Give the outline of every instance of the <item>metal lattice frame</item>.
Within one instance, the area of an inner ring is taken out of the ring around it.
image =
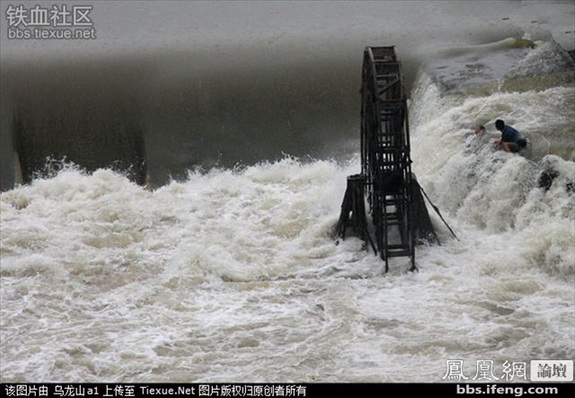
[[[407,105],[401,72],[401,65],[396,56],[394,47],[367,47],[364,52],[362,80],[361,139],[362,174],[366,176],[366,190],[375,231],[376,245],[381,257],[386,262],[386,273],[389,267],[389,259],[393,257],[411,256],[412,271],[416,269],[414,252],[415,240],[413,221],[411,215],[412,193],[412,182]]]

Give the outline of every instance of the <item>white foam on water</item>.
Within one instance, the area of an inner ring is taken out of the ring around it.
[[[336,245],[332,234],[338,217],[347,175],[358,172],[358,158],[344,165],[329,161],[302,162],[291,158],[236,170],[213,170],[207,173],[190,173],[188,181],[175,182],[151,192],[106,169],[88,175],[72,169],[1,194],[2,265],[2,381],[333,381],[441,381],[448,359],[466,359],[469,366],[479,359],[527,361],[533,358],[573,359],[573,227],[572,199],[562,186],[564,171],[548,192],[532,186],[494,202],[494,211],[479,191],[514,192],[517,186],[497,173],[508,173],[515,179],[523,178],[524,159],[495,153],[484,154],[481,161],[495,166],[477,167],[477,182],[461,189],[447,170],[475,155],[465,152],[465,140],[452,130],[450,139],[438,139],[431,120],[414,128],[414,154],[424,157],[422,136],[436,136],[431,142],[443,158],[428,151],[425,166],[417,167],[418,177],[443,210],[462,241],[454,241],[434,215],[443,246],[417,248],[418,273],[408,273],[408,260],[396,259],[389,274],[383,275],[383,263],[353,237]],[[449,186],[459,199],[453,200],[445,191]]]

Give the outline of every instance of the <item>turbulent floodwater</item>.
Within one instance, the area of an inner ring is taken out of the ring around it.
[[[541,40],[508,75],[498,77],[496,86],[475,83],[464,90],[445,90],[444,64],[422,67],[414,81],[410,103],[413,167],[419,181],[461,240],[454,240],[436,215],[432,214],[442,246],[418,246],[416,256],[419,273],[407,273],[408,259],[393,259],[390,273],[383,274],[383,263],[352,237],[336,245],[333,237],[348,176],[361,170],[358,155],[352,151],[336,158],[300,159],[291,157],[232,168],[192,169],[187,176],[152,190],[135,184],[124,175],[105,168],[89,174],[71,163],[62,165],[50,175],[0,194],[1,381],[228,382],[232,381],[305,382],[441,382],[449,359],[464,360],[464,372],[472,378],[478,360],[494,360],[494,373],[500,377],[503,364],[538,359],[575,359],[575,167],[573,151],[575,92],[572,76],[551,68],[543,85],[539,72],[559,51],[553,43]],[[489,141],[498,137],[492,123],[500,117],[525,133],[532,143],[526,156],[510,155],[494,150]],[[538,186],[538,176],[544,169],[557,174],[548,191]],[[461,61],[461,50],[443,56],[448,69]],[[473,137],[472,125],[485,124],[489,133],[483,138]],[[486,48],[466,47],[465,53],[477,58]],[[499,43],[488,50],[493,55],[502,49]]]
[[[555,88],[538,93],[498,94],[482,99],[470,98],[457,106],[429,102],[433,115],[414,129],[414,156],[420,160],[416,173],[462,239],[454,242],[437,221],[443,246],[417,248],[418,274],[404,272],[407,264],[395,263],[391,274],[382,275],[382,261],[361,249],[361,242],[351,238],[335,246],[332,234],[339,212],[346,176],[359,169],[357,158],[348,162],[283,160],[235,170],[214,170],[149,191],[106,169],[87,175],[71,167],[50,178],[2,194],[2,374],[4,380],[227,381],[231,380],[300,381],[441,381],[447,359],[494,360],[499,366],[505,361],[528,361],[535,358],[571,359],[575,356],[573,307],[574,303],[573,193],[565,188],[573,178],[573,162],[547,156],[560,173],[547,193],[535,185],[533,164],[526,158],[495,152],[487,145],[478,151],[469,150],[460,130],[440,131],[434,124],[446,125],[479,113],[477,101],[490,108],[507,104],[506,96],[550,96],[561,102],[575,99],[574,88]],[[432,85],[422,88],[426,100],[437,90]]]

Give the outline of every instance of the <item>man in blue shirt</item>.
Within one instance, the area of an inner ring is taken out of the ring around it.
[[[522,133],[510,126],[505,125],[504,120],[496,120],[495,125],[496,129],[502,133],[501,139],[495,141],[495,143],[502,146],[505,152],[511,152],[515,153],[520,151],[526,147],[527,143],[525,137]]]

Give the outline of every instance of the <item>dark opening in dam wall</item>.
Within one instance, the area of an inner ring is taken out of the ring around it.
[[[350,152],[357,129],[357,97],[349,94],[357,91],[357,68],[344,57],[319,58],[310,61],[297,56],[262,60],[250,52],[227,51],[223,53],[235,61],[214,67],[213,57],[208,60],[197,53],[171,53],[100,60],[96,62],[80,61],[65,65],[58,61],[42,64],[15,64],[2,68],[3,94],[2,140],[3,144],[2,190],[11,189],[15,183],[28,182],[45,167],[47,159],[71,162],[88,171],[109,167],[124,172],[135,182],[156,187],[175,179],[186,178],[188,171],[195,168],[229,167],[279,159],[286,155],[320,157],[339,156]],[[23,181],[18,181],[14,164],[20,162]]]
[[[3,85],[6,90],[3,100],[2,132],[3,150],[2,190],[8,189],[18,182],[28,183],[37,176],[41,176],[50,160],[75,163],[87,171],[109,167],[125,173],[138,184],[144,184],[146,179],[145,145],[141,120],[141,109],[130,78],[130,71],[116,69],[114,79],[110,80],[110,75],[102,72],[101,65],[75,66],[52,65],[47,67],[29,66],[24,70],[10,70],[8,81]]]
[[[56,101],[45,106],[19,106],[14,112],[13,126],[14,136],[14,145],[20,164],[23,182],[28,184],[51,160],[69,162],[79,165],[88,171],[109,167],[126,173],[133,180],[139,184],[144,184],[146,179],[145,150],[142,130],[137,121],[129,115],[133,110],[128,102],[114,100],[95,106],[87,99],[72,102]],[[68,112],[58,112],[64,108]]]

